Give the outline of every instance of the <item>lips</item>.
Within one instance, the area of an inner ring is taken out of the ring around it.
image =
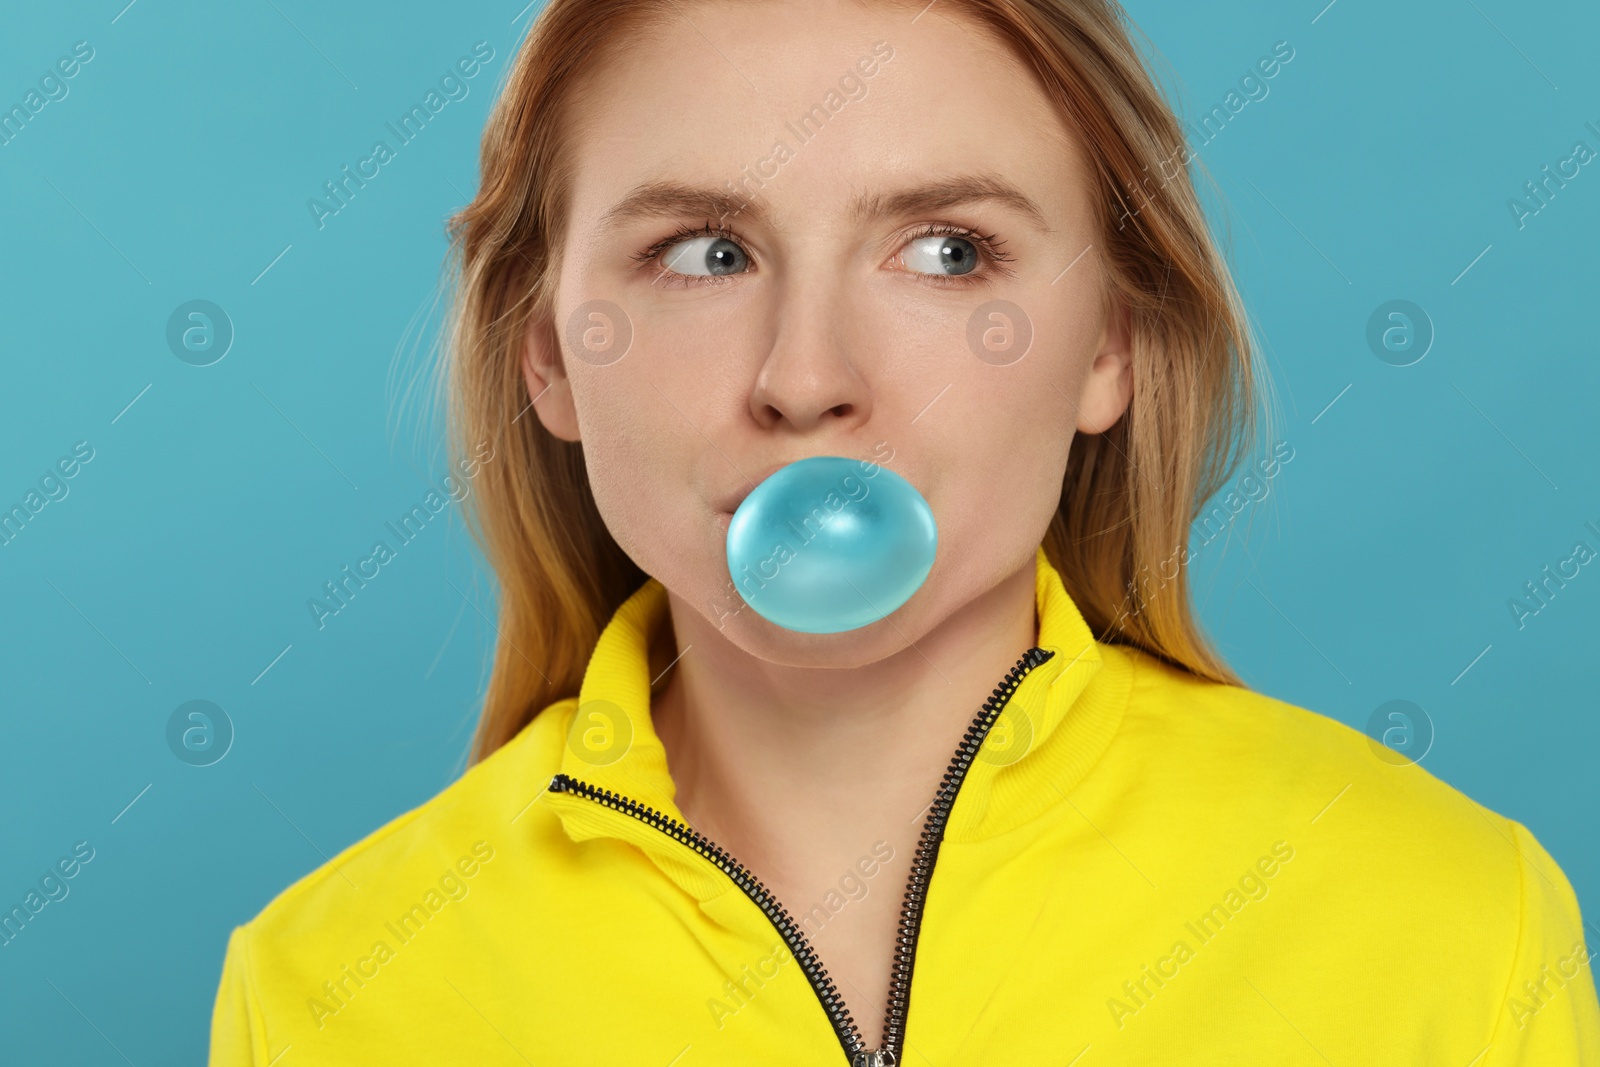
[[[749,480],[740,479],[737,485],[718,497],[715,506],[718,511],[730,515],[735,512],[752,491],[775,473],[794,463],[807,459],[830,456],[848,459],[858,454],[853,446],[845,446],[841,450],[815,452],[764,466],[741,465],[739,469],[749,476]],[[877,461],[872,458],[863,458],[855,461],[865,465],[876,465]]]
[[[736,511],[752,490],[777,471],[800,459],[810,457],[797,457],[797,460],[790,460],[759,468],[744,468],[749,475],[750,481],[741,480],[737,487],[722,496],[717,506],[718,510],[731,514]]]

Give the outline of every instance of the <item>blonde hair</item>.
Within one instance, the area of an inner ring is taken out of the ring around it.
[[[1061,499],[1042,544],[1096,638],[1130,645],[1204,678],[1241,685],[1195,619],[1185,567],[1190,524],[1253,444],[1256,375],[1245,313],[1190,180],[1183,130],[1134,48],[1124,13],[1114,0],[944,0],[940,12],[964,14],[1011,48],[1075,128],[1090,161],[1100,258],[1107,276],[1107,303],[1119,296],[1131,312],[1135,384],[1130,410],[1104,434],[1079,436],[1070,451]],[[599,634],[616,609],[648,577],[618,548],[591,496],[581,445],[554,437],[531,414],[520,358],[529,322],[549,322],[570,182],[564,122],[604,50],[675,15],[680,6],[640,0],[549,0],[515,59],[482,137],[480,191],[450,222],[454,294],[447,336],[449,451],[453,462],[494,441],[495,461],[481,465],[467,520],[501,586],[499,637],[471,760],[480,761],[516,735],[544,706],[576,694]]]

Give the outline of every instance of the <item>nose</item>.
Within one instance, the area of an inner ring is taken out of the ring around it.
[[[752,415],[763,429],[789,428],[800,433],[812,432],[827,419],[839,422],[838,430],[852,429],[866,421],[871,415],[871,395],[857,360],[859,352],[852,344],[852,318],[843,289],[830,281],[786,281],[775,288],[777,302],[772,347],[757,374],[749,399]]]

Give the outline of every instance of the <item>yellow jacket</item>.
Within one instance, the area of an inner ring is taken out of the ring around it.
[[[649,719],[648,635],[668,620],[664,587],[650,579],[615,613],[594,651],[579,695],[548,706],[511,742],[425,804],[399,817],[292,885],[229,938],[210,1039],[212,1067],[378,1064],[826,1065],[855,1062],[929,1066],[1137,1064],[1493,1067],[1600,1063],[1600,1015],[1576,899],[1563,873],[1526,828],[1480,806],[1418,767],[1381,760],[1364,735],[1325,717],[1240,688],[1204,682],[1131,649],[1096,642],[1041,549],[1036,574],[1040,650],[1029,650],[986,705],[928,815],[933,833],[916,858],[933,876],[906,899],[898,973],[909,993],[887,1049],[848,1020],[804,934],[850,902],[832,892],[805,916],[789,916],[738,863],[682,824],[663,750]],[[863,857],[847,887],[867,887],[883,854]]]

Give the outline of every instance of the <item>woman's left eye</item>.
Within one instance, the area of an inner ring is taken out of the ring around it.
[[[976,244],[957,235],[942,234],[920,237],[910,242],[901,258],[907,267],[917,272],[947,276],[958,276],[971,273],[978,266],[979,254]]]

